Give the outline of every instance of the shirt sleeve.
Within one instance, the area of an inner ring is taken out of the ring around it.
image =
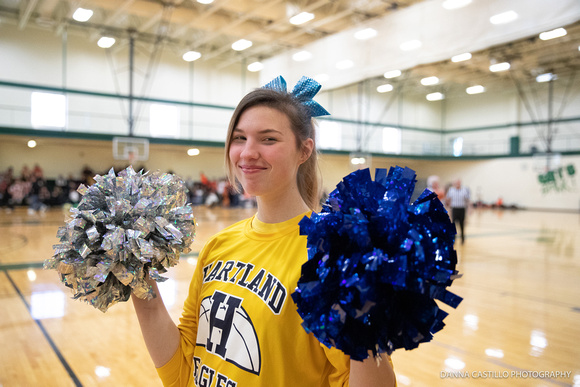
[[[158,374],[162,381],[164,386],[187,386],[192,375],[193,354],[195,350],[196,342],[199,313],[199,296],[203,279],[203,263],[212,243],[208,242],[201,251],[199,255],[196,268],[189,288],[189,292],[184,304],[184,309],[178,327],[181,337],[178,349],[171,359],[165,364],[157,369]]]
[[[165,387],[174,387],[187,386],[187,384],[191,374],[191,363],[187,364],[187,358],[184,357],[180,342],[180,346],[172,358],[164,365],[158,368],[157,367],[157,372],[162,382]]]
[[[328,385],[335,387],[349,387],[350,362],[350,357],[346,355],[341,351],[333,347],[329,348],[322,344],[321,344],[332,367],[328,375]]]

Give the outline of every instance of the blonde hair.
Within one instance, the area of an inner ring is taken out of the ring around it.
[[[246,95],[236,107],[229,124],[225,145],[225,163],[227,176],[232,186],[238,187],[235,176],[235,168],[230,159],[229,154],[233,132],[236,127],[243,112],[254,106],[264,106],[276,109],[287,116],[296,139],[297,150],[302,150],[303,142],[310,138],[313,142],[313,148],[309,158],[299,166],[297,174],[297,184],[301,197],[312,210],[316,210],[319,206],[321,181],[318,171],[317,151],[315,137],[315,127],[308,109],[290,94],[263,88],[254,90]]]

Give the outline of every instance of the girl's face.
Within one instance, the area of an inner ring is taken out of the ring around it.
[[[245,192],[252,196],[274,199],[281,198],[294,191],[298,193],[297,182],[297,172],[300,165],[309,158],[314,142],[310,139],[305,141],[302,150],[297,149],[296,138],[291,128],[288,117],[283,113],[275,109],[264,106],[254,106],[243,112],[232,134],[229,157],[234,168],[236,177],[241,183]]]

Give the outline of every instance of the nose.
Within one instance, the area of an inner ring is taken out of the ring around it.
[[[244,142],[244,143],[243,147],[240,153],[240,158],[242,159],[249,160],[253,160],[259,158],[259,151],[256,142],[249,138]]]

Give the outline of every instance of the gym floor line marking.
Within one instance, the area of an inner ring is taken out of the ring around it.
[[[76,386],[79,387],[83,387],[81,382],[68,363],[61,352],[56,345],[45,328],[41,321],[32,317],[31,309],[29,305],[24,296],[20,290],[7,271],[4,272],[6,276],[19,296],[29,312],[31,317],[40,329],[46,339],[56,355]]]

